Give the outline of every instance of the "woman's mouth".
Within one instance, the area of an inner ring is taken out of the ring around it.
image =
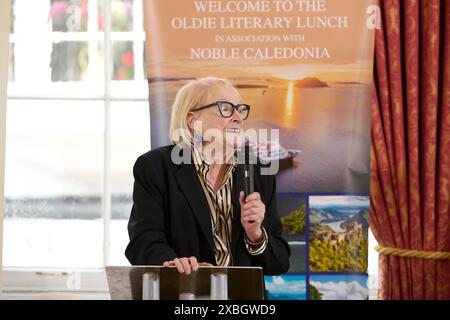
[[[227,128],[225,131],[227,132],[239,134],[241,131],[241,129],[237,128]]]

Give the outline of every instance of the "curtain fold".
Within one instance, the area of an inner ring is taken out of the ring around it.
[[[379,1],[382,27],[375,32],[375,59],[371,138],[371,207],[370,226],[379,244],[386,247],[416,250],[450,252],[450,99],[450,0],[407,0],[403,1],[386,0]],[[380,254],[380,299],[450,299],[450,261],[399,257],[391,255]]]

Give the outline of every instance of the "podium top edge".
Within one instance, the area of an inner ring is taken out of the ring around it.
[[[202,269],[247,269],[258,270],[262,270],[262,267],[258,266],[200,266],[197,268]],[[121,268],[125,269],[132,268],[163,268],[176,269],[176,266],[172,266],[166,267],[159,265],[140,265],[120,266],[116,266],[110,265],[112,266],[107,266],[103,267],[106,269],[110,269],[115,268],[113,269]]]

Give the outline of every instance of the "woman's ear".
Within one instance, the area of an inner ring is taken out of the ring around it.
[[[187,115],[187,124],[189,129],[194,130],[194,123],[195,119],[194,114],[192,111],[189,111]]]

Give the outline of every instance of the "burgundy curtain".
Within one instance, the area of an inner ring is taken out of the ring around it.
[[[370,225],[377,240],[381,246],[410,250],[419,250],[429,254],[437,252],[444,253],[450,251],[450,56],[450,0],[384,0],[380,0],[381,18],[381,29],[376,30],[374,84],[372,108],[371,151],[371,210]],[[381,279],[379,299],[450,299],[450,259],[438,259],[407,258],[389,254],[380,254],[379,266]]]

